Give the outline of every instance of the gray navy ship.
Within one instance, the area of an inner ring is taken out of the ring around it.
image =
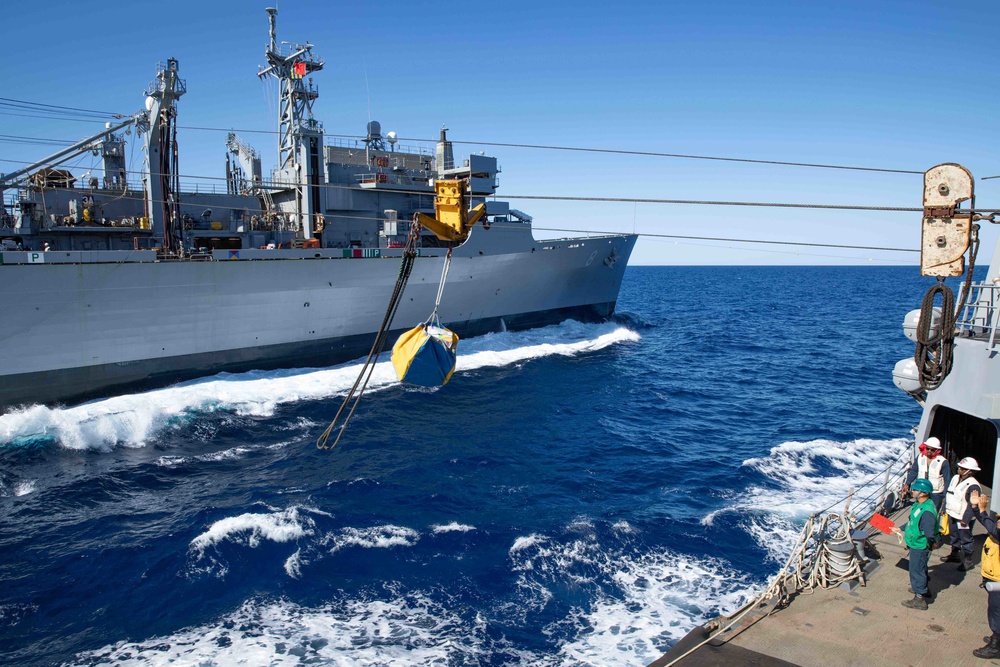
[[[499,171],[496,158],[478,153],[457,161],[444,129],[435,147],[406,147],[372,120],[364,139],[328,141],[312,107],[319,94],[310,76],[325,66],[308,44],[278,44],[275,9],[268,9],[270,31],[266,65],[257,75],[275,82],[279,91],[278,164],[265,180],[258,151],[233,132],[226,140],[226,175],[215,192],[182,191],[178,169],[178,100],[187,90],[176,59],[160,64],[146,92],[145,109],[20,170],[0,176],[0,202],[5,190],[15,194],[11,206],[0,207],[0,277],[6,294],[16,296],[0,317],[0,410],[36,403],[69,403],[227,371],[324,366],[363,356],[370,348],[395,282],[412,217],[434,212],[436,179],[465,182],[470,207],[485,204],[486,214],[464,243],[455,247],[439,318],[462,337],[541,326],[571,318],[589,321],[611,317],[636,235],[618,235],[535,241],[530,216],[495,198]],[[426,230],[419,237],[417,259],[394,321],[407,328],[425,319],[434,303],[447,246]],[[88,151],[101,156],[104,176],[79,179],[59,165]],[[126,168],[126,142],[133,135],[147,156],[141,183],[131,183]]]

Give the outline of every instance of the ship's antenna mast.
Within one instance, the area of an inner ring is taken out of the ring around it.
[[[286,56],[276,39],[276,24],[277,8],[266,8],[269,19],[269,43],[266,55],[268,66],[257,73],[260,78],[271,76],[277,80],[279,91],[278,165],[273,176],[276,182],[285,184],[295,191],[295,213],[301,223],[304,238],[312,238],[314,225],[321,213],[320,183],[324,180],[322,172],[323,145],[323,125],[313,118],[312,105],[320,94],[310,78],[306,85],[306,76],[322,69],[325,64],[311,53],[312,44],[290,44]]]
[[[168,252],[180,252],[183,246],[183,230],[179,220],[179,180],[176,132],[176,102],[186,91],[185,82],[178,77],[178,61],[172,58],[157,66],[157,75],[146,92],[146,107],[148,114],[141,128],[146,130],[146,157],[148,182],[146,186],[146,209],[149,216],[154,239],[162,236],[164,249]]]
[[[366,63],[363,58],[363,68],[366,86],[367,102],[369,137],[371,134],[371,123],[372,119],[371,114],[371,100],[369,82],[368,80]],[[366,149],[366,163],[371,165],[370,148],[370,141],[365,141]]]
[[[270,37],[269,52],[277,52],[276,31],[276,22],[277,8],[265,8],[269,16],[269,35]]]

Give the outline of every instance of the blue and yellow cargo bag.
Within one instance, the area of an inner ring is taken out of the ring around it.
[[[391,359],[397,375],[400,381],[412,384],[429,387],[441,386],[447,383],[455,369],[457,361],[457,345],[459,336],[446,328],[424,323],[402,334],[393,347]]]

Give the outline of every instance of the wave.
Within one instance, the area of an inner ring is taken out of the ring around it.
[[[300,513],[314,511],[298,506],[266,513],[246,513],[216,521],[204,532],[195,537],[189,544],[189,551],[193,557],[192,574],[214,573],[218,577],[224,577],[228,572],[228,566],[223,557],[216,553],[216,548],[223,543],[241,544],[255,550],[264,541],[278,544],[296,541],[315,534],[315,520]],[[301,577],[301,567],[305,564],[298,548],[285,562],[284,569],[290,577],[297,578]]]
[[[207,531],[199,535],[191,541],[190,547],[199,553],[204,553],[205,549],[227,540],[245,539],[248,546],[255,549],[263,539],[280,543],[298,539],[312,533],[313,521],[307,517],[300,517],[298,507],[293,507],[288,509],[268,514],[247,513],[234,517],[230,517],[214,522]]]
[[[345,527],[336,532],[327,535],[321,543],[329,548],[329,552],[333,553],[349,547],[372,548],[387,548],[400,546],[411,547],[420,539],[420,535],[416,530],[406,527],[391,525],[383,525],[374,527],[362,528]]]
[[[35,491],[36,487],[36,480],[27,480],[25,481],[21,481],[16,484],[13,489],[13,495],[16,497],[27,495]]]
[[[470,664],[473,657],[487,652],[491,642],[481,620],[467,622],[446,606],[417,592],[384,600],[355,600],[316,607],[304,607],[288,601],[248,600],[238,609],[209,626],[185,628],[171,635],[140,642],[121,642],[76,657],[77,664],[112,664],[129,667],[187,664],[222,664],[273,665],[332,664],[362,667],[380,665]]]
[[[685,635],[694,626],[718,615],[732,613],[751,600],[758,590],[723,562],[710,559],[695,559],[668,551],[615,561],[614,581],[616,590],[599,594],[588,608],[576,608],[563,623],[578,627],[577,635],[560,646],[557,664],[590,665],[624,664],[645,665],[653,661]]]
[[[556,590],[570,587],[585,590],[588,605],[572,607],[564,618],[550,624],[542,630],[546,635],[567,637],[559,643],[557,655],[543,662],[564,665],[649,664],[698,623],[723,613],[731,613],[751,599],[757,590],[746,578],[723,561],[706,556],[699,558],[667,550],[637,555],[606,548],[592,535],[564,542],[543,535],[533,534],[516,539],[509,552],[513,570],[518,572],[523,598],[516,607],[520,622],[526,622],[526,616],[551,606]]]
[[[711,525],[717,515],[728,512],[738,512],[749,516],[742,524],[775,561],[784,561],[806,517],[827,508],[841,509],[853,490],[852,510],[873,509],[880,497],[885,478],[884,471],[892,465],[888,486],[890,490],[897,486],[906,468],[907,459],[903,455],[913,443],[903,438],[887,440],[861,439],[843,442],[822,439],[805,442],[785,442],[771,449],[768,456],[749,459],[743,462],[743,468],[764,477],[766,484],[752,484],[725,507],[712,512],[702,519],[702,524]]]
[[[453,522],[443,525],[436,524],[431,526],[432,532],[435,534],[439,534],[453,532],[468,532],[476,530],[475,526],[457,523],[459,522]]]
[[[15,410],[0,416],[0,446],[21,445],[39,441],[54,441],[67,448],[109,450],[117,446],[142,447],[166,428],[183,423],[195,416],[222,411],[243,416],[270,417],[281,405],[308,400],[319,400],[345,393],[353,384],[360,369],[360,362],[350,363],[325,369],[258,371],[235,375],[223,374],[145,393],[125,395],[66,408],[53,408],[37,405]],[[553,355],[569,356],[596,351],[619,343],[640,340],[637,333],[614,323],[590,324],[568,321],[561,324],[527,331],[492,333],[462,342],[456,373],[506,366]],[[391,362],[387,360],[376,364],[368,389],[377,390],[398,384]],[[311,423],[300,418],[295,426],[306,429]]]
[[[165,455],[157,458],[156,465],[163,467],[173,467],[192,462],[216,462],[242,459],[245,455],[254,451],[258,447],[239,446],[223,450],[189,457],[177,455]],[[283,441],[267,445],[263,448],[270,450],[281,449],[293,444],[293,441]]]
[[[694,625],[719,613],[732,611],[748,600],[747,582],[722,561],[663,551],[651,554],[624,553],[620,548],[605,548],[594,535],[567,540],[538,533],[516,538],[508,551],[508,568],[517,575],[516,595],[485,605],[468,600],[467,592],[442,586],[429,590],[403,590],[400,583],[388,583],[379,592],[367,591],[348,599],[337,599],[308,607],[286,599],[252,598],[209,624],[139,641],[123,641],[75,657],[78,664],[114,664],[124,666],[184,664],[345,664],[358,665],[491,664],[499,658],[506,663],[552,666],[647,665]],[[558,619],[547,623],[531,647],[519,644],[508,638],[531,626],[523,616],[543,612],[551,617],[555,590],[581,586],[591,593],[581,605],[559,607]],[[389,546],[393,535],[415,540],[416,531],[383,525],[365,534],[389,539],[362,539],[360,546]],[[299,567],[299,549],[286,560],[286,571]]]
[[[295,542],[295,551],[284,560],[283,568],[289,577],[300,579],[305,565],[343,550],[352,548],[377,549],[415,546],[421,537],[420,532],[408,527],[388,524],[366,527],[343,527],[327,533],[321,530],[313,516],[331,518],[331,514],[318,509],[296,505],[282,510],[274,509],[266,513],[247,513],[217,520],[190,542],[188,548],[192,561],[189,571],[190,575],[213,574],[221,579],[229,573],[228,559],[219,549],[224,545],[233,545],[256,549],[266,542],[279,544]],[[472,531],[475,527],[455,523],[431,527],[434,533]]]
[[[32,493],[36,490],[37,484],[37,480],[32,480],[6,481],[0,476],[0,497],[21,497]]]

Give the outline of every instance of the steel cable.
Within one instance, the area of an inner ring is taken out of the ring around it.
[[[419,237],[420,224],[414,218],[403,254],[398,276],[383,319],[369,353],[355,381],[330,424],[319,437],[316,444],[318,449],[333,449],[337,445],[361,400],[373,373],[377,360],[383,350],[397,310],[411,273],[416,255],[416,242]],[[353,402],[342,423],[333,444],[329,444],[329,439],[338,422],[353,399]]]

